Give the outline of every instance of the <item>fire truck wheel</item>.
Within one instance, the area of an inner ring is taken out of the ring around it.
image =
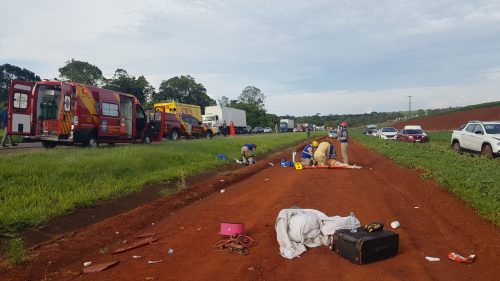
[[[143,143],[146,144],[151,144],[152,141],[150,135],[148,134],[147,133],[144,137]]]
[[[51,149],[55,147],[56,147],[57,143],[58,142],[48,141],[42,141],[42,145],[44,148]]]
[[[96,137],[92,135],[93,136],[90,136],[87,142],[87,146],[91,147],[92,148],[96,148],[98,146],[98,142]]]

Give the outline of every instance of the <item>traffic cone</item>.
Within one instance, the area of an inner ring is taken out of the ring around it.
[[[230,124],[230,136],[235,136],[235,130],[233,121],[231,121]]]

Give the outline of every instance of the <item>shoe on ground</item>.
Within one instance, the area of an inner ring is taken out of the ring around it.
[[[7,145],[3,144],[2,143],[2,147],[7,147]]]
[[[17,146],[19,144],[14,143],[10,146]]]

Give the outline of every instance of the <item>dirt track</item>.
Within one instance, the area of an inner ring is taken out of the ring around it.
[[[479,108],[460,112],[456,112],[450,113],[443,115],[439,115],[425,116],[421,118],[415,120],[399,122],[395,123],[394,127],[401,129],[406,125],[421,125],[425,130],[438,131],[450,131],[455,129],[471,120],[492,121],[496,121],[500,120],[500,105],[495,107],[485,108]]]
[[[431,181],[420,179],[419,173],[396,167],[392,162],[355,143],[350,144],[350,160],[365,167],[360,170],[310,170],[296,171],[292,168],[283,168],[278,165],[279,155],[273,158],[275,165],[271,167],[263,160],[258,165],[199,184],[192,192],[160,200],[86,228],[55,242],[40,247],[35,253],[31,265],[11,270],[0,270],[0,280],[384,280],[499,280],[500,235],[494,227],[484,222],[469,208]],[[278,212],[293,205],[320,210],[330,215],[346,215],[353,210],[362,223],[378,220],[388,225],[392,220],[399,220],[402,227],[396,230],[400,235],[400,249],[398,257],[364,266],[350,264],[325,247],[311,249],[300,257],[291,261],[280,256],[274,226]],[[248,233],[260,243],[247,256],[215,250],[211,247],[219,240],[218,230],[220,221],[244,222]],[[133,241],[133,236],[154,231],[160,239],[156,245],[150,245],[117,255],[110,255],[110,251],[121,246],[123,240]],[[97,262],[119,260],[119,265],[100,273],[81,275],[83,261]],[[478,258],[472,265],[461,264],[447,259],[446,255],[453,251],[463,255],[476,254]],[[200,200],[196,197],[208,190],[217,191],[221,185],[227,189],[225,193],[214,192]],[[268,167],[240,182],[227,185],[243,175]],[[441,257],[441,262],[427,262],[425,256]],[[149,265],[147,261],[161,259],[161,263]],[[166,254],[170,247],[175,251],[171,257]],[[132,255],[142,255],[142,259],[132,259]]]

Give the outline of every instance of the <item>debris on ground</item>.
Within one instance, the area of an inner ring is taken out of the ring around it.
[[[390,224],[392,228],[396,229],[396,228],[400,227],[400,225],[399,221],[392,221],[394,222],[390,222],[392,223]]]
[[[129,244],[127,247],[120,248],[115,250],[116,251],[110,252],[113,254],[121,253],[146,245],[158,240],[158,238],[146,238],[148,239],[141,240],[134,243]]]
[[[433,262],[440,261],[440,258],[428,256],[427,256],[424,258],[428,261]]]
[[[141,258],[143,257],[138,255],[133,255],[132,258],[136,259]]]
[[[150,232],[152,233],[146,233],[135,236],[133,237],[137,239],[153,236],[157,234],[154,232]]]
[[[239,253],[245,255],[249,254],[248,253],[248,248],[252,246],[254,246],[258,243],[251,237],[243,234],[234,234],[229,237],[218,242],[214,245],[214,248],[218,248],[221,250],[227,249],[230,253],[233,252]]]
[[[218,154],[216,155],[217,159],[227,161],[228,159],[228,157],[224,154],[220,153],[222,154]]]
[[[475,258],[475,255],[470,255],[467,257],[462,256],[453,252],[448,254],[448,258],[449,258],[452,260],[463,263],[470,263],[474,262]]]
[[[164,261],[162,260],[150,260],[149,259],[148,264],[154,264],[159,263]]]
[[[83,265],[85,267],[87,267],[91,265],[93,263],[89,261],[90,262],[84,262]]]
[[[266,182],[268,181],[271,180],[267,178],[263,180]]]
[[[221,189],[220,192],[220,193],[224,193],[225,191],[225,189]]]
[[[170,248],[167,253],[169,254],[167,255],[173,255],[174,251],[172,248]]]
[[[253,267],[249,267],[248,270],[251,271],[255,271],[255,268]]]
[[[118,261],[114,261],[112,262],[102,263],[93,265],[86,267],[83,269],[83,273],[95,273],[103,271],[109,268],[114,266],[114,265],[118,264]]]

